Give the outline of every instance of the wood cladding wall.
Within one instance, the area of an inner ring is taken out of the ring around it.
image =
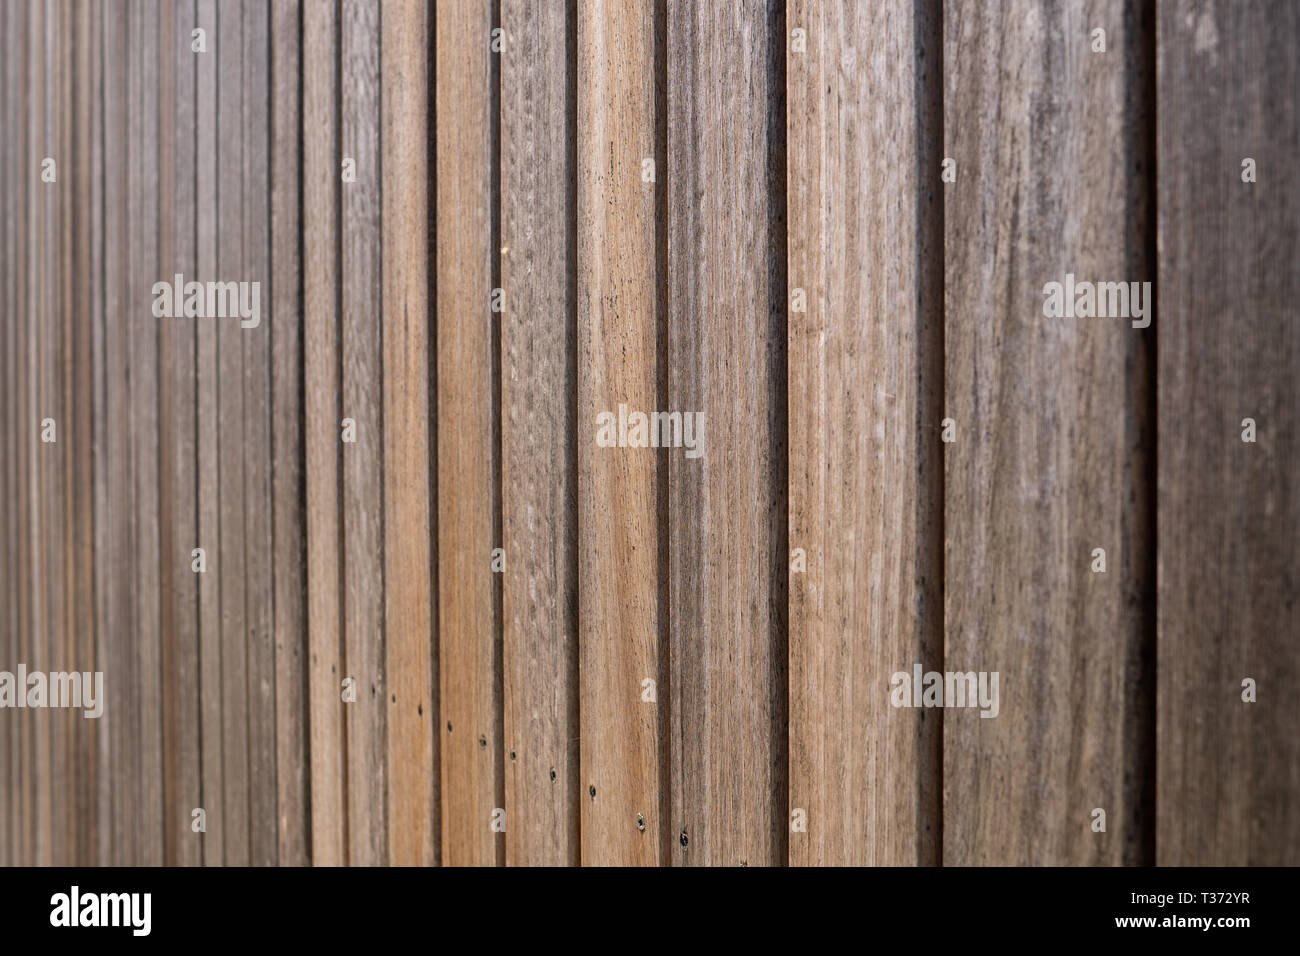
[[[1288,1],[963,0],[0,0],[0,383],[0,864],[387,865],[1300,864],[1300,332],[1300,198],[1289,174],[1300,147],[1300,12]],[[53,706],[78,671],[101,714]]]

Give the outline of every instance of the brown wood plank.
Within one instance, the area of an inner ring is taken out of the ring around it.
[[[577,316],[579,601],[581,757],[578,800],[581,810],[581,861],[588,865],[649,865],[667,862],[669,836],[662,771],[664,717],[670,704],[670,688],[662,667],[661,538],[657,504],[667,466],[658,452],[596,446],[597,416],[626,403],[635,410],[656,408],[660,382],[658,286],[661,281],[656,218],[657,185],[642,182],[643,159],[663,160],[656,150],[655,4],[585,0],[579,6],[577,28]]]
[[[343,470],[344,627],[348,675],[356,681],[356,702],[346,705],[350,858],[352,865],[374,865],[386,862],[386,721],[388,695],[384,668],[384,541],[381,317],[379,109],[379,6],[364,0],[344,0],[341,9],[341,67],[340,150],[356,162],[356,181],[341,184],[342,418],[354,420],[356,442],[342,445]]]
[[[242,244],[243,265],[239,280],[259,283],[259,324],[238,330],[243,353],[244,473],[244,555],[247,661],[249,846],[250,862],[255,865],[275,865],[278,855],[278,816],[276,762],[274,564],[272,477],[272,346],[270,217],[271,213],[270,102],[271,88],[270,6],[262,0],[243,0],[243,63]],[[239,321],[226,320],[238,328]]]
[[[1152,279],[1143,226],[1148,217],[1146,121],[1141,103],[1144,21],[1123,1],[1048,9],[1028,0],[999,5],[944,4],[944,153],[957,161],[957,181],[945,186],[946,405],[957,439],[945,446],[945,650],[942,671],[999,673],[998,715],[984,719],[981,707],[944,709],[944,864],[1131,864],[1149,862],[1144,786],[1149,776],[1151,619],[1143,597],[1151,593],[1149,350],[1152,334],[1123,318],[1049,318],[1043,313],[1048,282],[1138,282]],[[1090,53],[1090,30],[1106,28],[1108,54]],[[1106,549],[1107,572],[1093,573],[1094,548]],[[1106,832],[1092,832],[1094,807],[1106,812]]]
[[[243,338],[246,332],[234,317],[206,319],[217,327],[217,407],[220,534],[216,568],[220,580],[223,803],[222,812],[224,864],[239,866],[250,864],[250,791],[248,667],[248,621],[245,511],[246,495],[244,463],[246,446]],[[220,153],[217,169],[217,259],[212,281],[233,282],[247,279],[242,233],[252,225],[243,216],[242,193],[245,178],[242,159],[247,130],[243,120],[242,107],[248,63],[244,60],[242,10],[240,4],[228,3],[217,6],[217,140]]]
[[[1158,862],[1163,865],[1278,866],[1300,864],[1300,720],[1297,589],[1300,584],[1300,485],[1300,345],[1293,312],[1300,289],[1300,203],[1290,171],[1300,145],[1294,95],[1300,85],[1300,10],[1285,1],[1251,4],[1174,2],[1160,6],[1158,106],[1159,232],[1159,675]],[[1245,158],[1255,160],[1255,183],[1242,182]],[[1257,682],[1255,703],[1242,700],[1247,677]],[[1255,422],[1255,443],[1242,441],[1246,417]]]
[[[132,718],[131,667],[127,642],[135,631],[135,610],[132,598],[130,520],[130,426],[127,369],[129,358],[129,285],[127,281],[129,234],[127,215],[127,75],[128,25],[124,16],[105,16],[103,26],[104,251],[105,292],[103,317],[105,422],[102,437],[106,488],[102,514],[105,526],[104,552],[97,563],[102,570],[105,599],[101,669],[105,672],[106,708],[101,720],[112,741],[104,762],[111,775],[111,801],[108,818],[113,829],[109,861],[116,866],[136,863],[137,823],[134,806],[132,745],[137,739]]]
[[[753,0],[722,7],[670,0],[667,7],[668,251],[668,410],[706,415],[700,457],[687,458],[684,446],[660,451],[669,469],[668,501],[672,708],[674,862],[685,865],[774,865],[786,861],[786,584],[785,311],[783,223],[784,169],[769,169],[769,158],[783,155],[780,74],[770,61],[784,59],[784,36],[775,7]]]
[[[272,74],[271,181],[271,266],[269,296],[272,375],[272,427],[274,561],[275,713],[278,825],[278,860],[281,865],[303,865],[310,861],[310,805],[307,664],[305,493],[302,426],[303,398],[301,211],[299,200],[302,171],[300,140],[301,113],[300,58],[302,15],[299,0],[275,0],[271,13]]]
[[[337,61],[338,23],[335,4],[310,2],[303,7],[303,107],[304,377],[307,526],[311,815],[312,862],[317,865],[341,865],[347,862],[347,825],[345,740],[340,686],[343,675],[341,616],[340,420],[343,416],[339,407],[338,214],[340,163],[337,152]]]
[[[942,460],[933,424],[942,417],[942,226],[937,174],[939,25],[926,6],[893,1],[870,9],[850,0],[822,3],[800,0],[788,8],[787,32],[803,29],[806,49],[787,48],[788,114],[789,288],[806,296],[806,311],[789,311],[789,544],[806,563],[790,573],[790,813],[803,817],[790,836],[790,862],[795,865],[909,865],[938,863],[940,846],[940,722],[934,714],[890,707],[890,675],[942,661]]]
[[[17,316],[14,264],[17,255],[18,203],[19,192],[13,180],[16,166],[13,153],[17,133],[13,95],[13,68],[17,61],[16,25],[12,3],[0,4],[0,47],[4,52],[4,64],[0,69],[0,102],[4,107],[4,118],[0,125],[0,185],[6,197],[4,221],[0,233],[0,342],[4,350],[0,358],[0,394],[16,397],[17,386],[13,363],[13,332]],[[0,652],[8,664],[16,660],[17,612],[14,584],[19,561],[16,551],[17,522],[14,473],[15,454],[11,452],[0,465],[0,499],[9,505],[0,511],[0,583],[4,603],[0,625]],[[20,778],[16,766],[16,721],[0,721],[0,771],[5,775],[5,785],[0,787],[0,866],[16,866],[18,833],[12,821]],[[0,437],[14,453],[21,434],[13,419],[15,402],[12,397],[0,415]]]
[[[96,40],[91,5],[69,4],[73,19],[71,31],[73,83],[71,111],[75,160],[70,166],[74,191],[71,206],[72,246],[67,263],[72,272],[69,316],[71,351],[67,432],[73,464],[69,500],[71,666],[82,672],[95,672],[94,570],[93,398],[92,327],[98,276],[93,267],[92,245],[96,227],[92,181],[94,152],[93,117],[98,110],[92,48]],[[101,826],[96,807],[96,743],[98,720],[87,720],[76,712],[69,714],[73,722],[73,748],[70,756],[74,780],[73,818],[70,823],[75,834],[73,865],[91,865],[96,859],[95,839]]]
[[[224,805],[221,590],[220,511],[218,322],[205,319],[197,322],[196,341],[198,496],[198,546],[205,550],[206,570],[199,575],[199,621],[201,760],[201,807],[205,812],[205,830],[201,836],[204,864],[220,866],[224,861]],[[196,175],[197,191],[196,230],[197,276],[201,282],[218,280],[218,159],[222,153],[217,135],[218,61],[218,18],[216,0],[196,0],[195,26],[206,30],[206,52],[196,56]]]
[[[197,425],[195,348],[197,324],[204,320],[182,317],[158,319],[160,479],[159,496],[162,663],[165,843],[167,865],[199,865],[202,861],[202,842],[192,830],[192,810],[200,805],[200,767],[198,605],[199,574],[192,570],[192,551],[197,545]],[[197,56],[190,48],[190,35],[195,21],[193,0],[165,1],[160,12],[159,174],[160,232],[158,281],[171,282],[177,273],[187,282],[198,280],[196,242],[195,80]]]
[[[417,0],[384,3],[382,10],[382,175],[383,427],[384,556],[386,669],[388,680],[387,737],[388,861],[395,865],[434,865],[440,846],[435,747],[437,709],[434,695],[429,416],[430,404],[429,199],[428,137],[430,18],[426,6]]]
[[[500,628],[490,562],[494,539],[497,446],[494,426],[493,327],[499,317],[490,311],[492,280],[492,67],[489,45],[492,4],[487,0],[436,6],[436,111],[438,535],[442,829],[443,865],[493,865],[504,843],[491,828],[493,813],[502,803],[497,769],[501,735],[496,694],[496,643]]]
[[[504,745],[507,823],[505,860],[512,865],[575,865],[579,858],[579,821],[577,603],[577,489],[574,399],[576,388],[574,305],[574,103],[569,99],[574,79],[569,47],[577,28],[568,5],[503,0],[500,23],[514,45],[501,61],[501,278],[507,305],[502,317],[502,509],[507,572],[503,578]]]

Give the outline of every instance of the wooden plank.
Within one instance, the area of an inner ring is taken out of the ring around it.
[[[4,66],[0,68],[0,101],[4,106],[4,117],[0,124],[0,184],[6,196],[3,227],[0,231],[0,339],[4,352],[0,359],[0,394],[15,396],[16,384],[13,366],[13,330],[16,318],[14,260],[17,254],[18,192],[12,180],[14,173],[13,145],[17,134],[14,121],[12,67],[17,61],[16,25],[12,5],[5,2],[0,8],[0,47],[4,52]],[[0,585],[4,603],[0,627],[0,651],[8,663],[16,660],[17,610],[13,585],[17,571],[15,490],[13,474],[15,455],[11,452],[0,465],[0,499],[9,505],[0,510]],[[11,819],[17,799],[19,777],[14,763],[16,756],[15,721],[7,720],[0,724],[0,771],[5,775],[5,785],[0,787],[0,867],[17,865],[17,831]],[[21,435],[12,418],[15,402],[11,399],[0,416],[0,436],[14,452]]]
[[[307,687],[308,637],[306,622],[306,551],[302,416],[303,412],[302,277],[300,244],[301,124],[300,52],[302,16],[299,0],[275,0],[272,9],[272,34],[271,220],[270,329],[272,356],[272,421],[274,564],[275,714],[278,824],[278,860],[281,865],[303,865],[310,861],[310,801]]]
[[[493,377],[492,251],[492,65],[489,44],[492,4],[487,0],[436,7],[437,330],[438,552],[441,734],[442,862],[446,865],[493,865],[504,846],[490,827],[493,813],[503,803],[497,769],[501,738],[496,678],[496,643],[500,628],[490,564],[498,474],[494,408],[498,393]]]
[[[790,813],[802,813],[803,829],[790,832],[791,865],[912,865],[939,862],[941,723],[930,714],[889,706],[890,675],[942,660],[942,460],[933,424],[942,417],[942,226],[936,154],[941,113],[938,90],[939,24],[926,6],[893,1],[871,10],[849,0],[821,3],[799,0],[788,8],[787,32],[802,28],[807,47],[787,50],[788,106],[789,287],[806,297],[806,310],[789,311],[789,546],[802,551],[806,566],[790,573]]]
[[[429,443],[430,382],[429,222],[428,113],[430,19],[426,6],[416,0],[385,3],[382,9],[382,241],[384,485],[385,540],[384,551],[386,670],[388,681],[387,737],[388,861],[395,865],[432,865],[437,862],[440,844],[436,766],[436,699],[434,695]]]
[[[660,381],[658,287],[661,280],[656,212],[657,186],[642,181],[642,160],[664,161],[656,144],[655,4],[585,0],[579,6],[577,29],[577,314],[579,603],[581,764],[558,782],[572,789],[576,773],[581,811],[581,861],[588,865],[654,865],[668,862],[670,836],[663,773],[670,688],[663,665],[662,546],[657,505],[667,469],[656,452],[596,447],[597,416],[624,403],[635,409],[657,408]],[[654,695],[647,695],[646,679],[654,681]]]
[[[165,849],[167,865],[199,865],[202,861],[202,842],[192,830],[191,810],[200,805],[199,649],[198,645],[199,575],[192,568],[192,551],[197,545],[197,480],[196,333],[199,320],[182,316],[158,319],[159,361],[159,425],[160,455],[159,522],[162,533],[160,553],[164,774]],[[187,282],[197,281],[195,123],[197,54],[191,52],[190,34],[195,21],[193,0],[167,1],[161,7],[159,163],[160,220],[158,281],[170,282],[177,273]]]
[[[204,320],[197,323],[196,338],[198,493],[198,546],[205,550],[206,570],[199,575],[199,622],[201,761],[201,794],[206,823],[201,838],[204,865],[224,864],[224,801],[220,520],[218,321]],[[216,0],[196,0],[195,26],[205,31],[206,52],[196,55],[196,248],[199,280],[218,280],[218,157],[222,155],[217,133],[218,59],[218,18]]]
[[[1278,866],[1300,863],[1300,701],[1294,691],[1300,672],[1295,643],[1300,621],[1295,599],[1300,567],[1295,531],[1300,521],[1300,344],[1293,314],[1300,287],[1300,200],[1288,174],[1300,145],[1295,105],[1300,47],[1300,12],[1290,3],[1235,4],[1175,2],[1160,6],[1158,108],[1159,228],[1159,617],[1158,862],[1163,865]],[[1242,181],[1245,158],[1255,160],[1255,183]],[[1257,682],[1255,703],[1243,701],[1247,677]],[[1246,417],[1255,421],[1255,442],[1242,440]]]
[[[70,399],[68,429],[74,463],[70,500],[72,582],[70,594],[72,666],[82,672],[95,672],[93,421],[94,408],[92,347],[95,302],[99,276],[94,267],[93,245],[96,228],[94,177],[94,116],[99,112],[93,50],[97,38],[91,6],[73,4],[72,56],[75,73],[73,96],[73,134],[75,149],[72,213],[72,250],[68,261],[72,274]],[[75,832],[74,865],[92,865],[96,860],[96,834],[101,827],[96,804],[96,743],[98,720],[87,720],[73,712],[74,744],[71,758],[75,776],[72,826]]]
[[[33,431],[38,421],[30,392],[32,378],[29,342],[32,338],[34,298],[34,243],[30,242],[34,221],[33,202],[39,188],[38,174],[30,168],[22,169],[21,158],[32,156],[32,64],[34,13],[30,5],[23,5],[18,26],[18,108],[13,114],[27,121],[19,121],[17,158],[19,163],[16,194],[20,205],[21,235],[29,240],[20,244],[18,263],[19,286],[16,352],[18,461],[18,623],[16,660],[26,663],[31,647],[33,606],[32,597],[33,556],[31,548],[32,502],[32,469],[39,433]],[[20,838],[19,863],[30,866],[36,862],[34,844],[33,715],[29,710],[18,714],[18,760],[20,785],[16,825]]]
[[[310,754],[312,863],[337,866],[347,862],[346,762],[340,685],[344,670],[341,641],[342,591],[340,493],[339,323],[338,304],[338,198],[340,170],[337,152],[337,12],[334,3],[307,3],[303,9],[303,116],[304,376],[308,583]]]
[[[672,802],[675,863],[695,865],[773,865],[786,861],[786,622],[787,552],[785,410],[784,170],[769,169],[769,158],[783,154],[783,92],[773,62],[784,56],[784,38],[775,5],[749,0],[724,7],[674,1],[667,3],[667,128],[672,136],[668,158],[668,410],[707,416],[693,458],[682,447],[664,450],[669,470],[668,510],[672,697]]]
[[[244,555],[247,660],[249,861],[254,865],[276,865],[278,854],[278,807],[276,767],[274,564],[272,480],[272,346],[270,216],[270,104],[271,88],[270,7],[262,0],[243,0],[243,41],[242,265],[239,280],[259,283],[259,324],[238,330],[243,352],[244,471]]]
[[[502,509],[507,571],[503,578],[504,743],[506,750],[506,861],[512,865],[576,865],[579,859],[578,674],[577,639],[577,470],[573,397],[576,391],[574,200],[574,103],[569,99],[575,80],[568,50],[577,28],[567,5],[504,0],[500,19],[511,49],[501,62],[501,274],[507,307],[502,316]]]
[[[90,43],[90,74],[92,83],[90,152],[91,162],[90,220],[91,226],[90,266],[91,284],[90,307],[92,383],[92,431],[94,588],[94,670],[105,671],[109,660],[108,615],[110,584],[106,574],[110,552],[110,523],[106,516],[108,505],[108,374],[105,317],[108,288],[105,254],[107,236],[106,171],[104,137],[108,108],[104,98],[108,80],[104,68],[106,44],[103,11],[99,5],[89,5],[91,20]],[[106,675],[104,695],[104,715],[94,721],[94,788],[96,833],[93,862],[97,865],[111,865],[113,858],[113,735],[116,722],[105,719],[113,698]]]
[[[356,701],[346,706],[350,861],[354,865],[384,864],[387,852],[386,811],[385,721],[388,707],[384,662],[384,518],[380,255],[379,48],[379,7],[364,0],[344,0],[341,11],[341,154],[356,161],[356,181],[342,184],[341,213],[342,418],[355,421],[355,443],[342,445],[343,469],[344,628],[349,676],[356,680]]]
[[[1147,215],[1145,122],[1139,97],[1144,21],[1122,1],[1047,10],[1028,0],[999,5],[944,5],[944,154],[956,160],[957,178],[945,191],[946,406],[957,440],[945,446],[945,650],[942,671],[999,673],[999,710],[969,707],[944,709],[944,864],[1135,864],[1149,861],[1143,789],[1149,776],[1150,615],[1143,605],[1152,584],[1148,347],[1152,335],[1123,318],[1047,318],[1044,289],[1049,282],[1141,282],[1152,278],[1141,225]],[[1109,53],[1090,53],[1090,30],[1104,27]],[[1106,549],[1107,571],[1093,573],[1094,548]],[[1094,807],[1106,812],[1106,832],[1092,832]]]
[[[129,252],[126,301],[129,319],[129,355],[132,524],[132,590],[135,603],[135,629],[125,637],[134,654],[131,688],[136,723],[132,730],[139,757],[132,760],[137,864],[163,865],[162,730],[158,491],[158,320],[152,315],[152,287],[158,276],[158,52],[159,6],[156,0],[134,0],[129,9],[130,33],[128,67],[129,102],[128,113],[129,144],[128,205]]]
[[[233,318],[211,318],[217,329],[217,409],[220,519],[219,548],[216,564],[220,581],[223,802],[222,815],[224,864],[242,866],[250,864],[250,763],[247,743],[249,730],[245,507],[244,461],[246,444],[243,344],[241,323]],[[242,108],[247,64],[244,60],[242,10],[239,4],[219,4],[217,11],[217,141],[221,152],[217,169],[217,255],[214,279],[228,283],[245,279],[243,231],[251,225],[243,216],[242,204],[244,139],[250,132],[244,126]]]
[[[129,359],[127,257],[130,236],[127,218],[127,102],[128,27],[124,16],[105,16],[103,23],[104,120],[102,141],[104,145],[104,234],[103,267],[105,281],[103,332],[105,417],[102,438],[106,489],[100,513],[105,523],[104,552],[96,564],[103,570],[103,589],[106,594],[103,622],[99,629],[104,638],[100,669],[105,672],[106,710],[100,719],[112,740],[104,761],[111,775],[111,800],[108,817],[113,827],[108,861],[116,866],[136,863],[137,819],[134,808],[132,745],[137,740],[132,719],[131,667],[126,642],[136,633],[132,598],[130,520],[130,426],[127,369]]]

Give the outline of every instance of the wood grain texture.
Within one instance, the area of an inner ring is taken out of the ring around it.
[[[204,548],[206,569],[199,577],[199,687],[201,734],[201,792],[206,828],[201,835],[204,865],[219,866],[224,863],[224,791],[222,663],[219,436],[218,411],[219,406],[218,321],[198,321],[196,331],[197,446],[198,462],[198,547]],[[216,0],[196,0],[196,27],[205,30],[208,53],[196,56],[196,125],[195,132],[197,205],[195,225],[198,274],[203,282],[218,277],[218,74],[217,62],[218,16]]]
[[[163,720],[164,824],[166,864],[199,865],[202,861],[202,841],[191,829],[193,809],[201,805],[201,743],[199,679],[199,574],[192,570],[192,550],[198,546],[196,340],[198,319],[182,317],[157,319],[159,347],[159,404],[160,476],[159,497]],[[160,218],[158,281],[170,282],[176,273],[193,282],[197,269],[197,172],[195,146],[197,57],[189,48],[195,13],[193,0],[164,0],[160,9],[159,188]]]
[[[493,229],[492,66],[490,59],[491,4],[484,0],[436,6],[436,125],[438,537],[442,830],[443,865],[495,865],[505,840],[491,829],[493,811],[502,806],[498,767],[501,742],[496,676],[500,624],[491,567],[498,469],[494,409],[500,393],[493,378],[493,326],[499,317],[490,310]]]
[[[999,672],[999,714],[987,720],[976,707],[944,709],[944,864],[1140,864],[1149,852],[1143,788],[1149,776],[1150,680],[1145,674],[1152,622],[1143,597],[1151,593],[1149,355],[1151,333],[1122,318],[1046,318],[1043,287],[1072,273],[1082,282],[1151,280],[1143,239],[1146,213],[1145,120],[1140,111],[1142,23],[1124,1],[1052,9],[1027,1],[997,6],[944,5],[944,154],[957,160],[957,182],[945,186],[946,406],[957,440],[945,446],[945,672]],[[1111,53],[1090,53],[1089,33],[1102,23]],[[1106,833],[1091,832],[1093,808],[1106,810]],[[1092,573],[1093,548],[1106,550],[1107,572]]]
[[[1159,23],[1159,502],[1158,862],[1163,865],[1296,865],[1300,860],[1300,756],[1294,730],[1300,721],[1297,589],[1300,565],[1295,529],[1300,519],[1300,344],[1293,315],[1300,288],[1300,201],[1290,175],[1300,143],[1294,96],[1299,87],[1300,13],[1291,3],[1233,4],[1162,4]],[[1243,183],[1243,159],[1256,163],[1256,183]],[[1256,703],[1242,701],[1246,677],[1257,683]],[[1241,440],[1246,417],[1255,422],[1255,443]]]
[[[247,445],[243,336],[247,333],[236,319],[208,318],[216,326],[218,465],[220,527],[217,566],[221,589],[220,660],[222,706],[223,826],[223,853],[226,866],[250,865],[250,800],[248,620],[245,456]],[[243,110],[246,78],[257,64],[245,61],[243,12],[241,3],[223,3],[217,8],[217,141],[219,152],[217,168],[217,255],[214,279],[237,282],[247,274],[243,232],[253,226],[244,217],[243,203],[245,137],[254,134],[244,125]]]
[[[271,14],[271,128],[270,132],[271,220],[270,326],[272,375],[271,458],[273,467],[274,611],[274,679],[277,799],[278,862],[283,866],[308,864],[311,853],[308,686],[309,647],[306,611],[306,554],[303,422],[303,294],[300,186],[303,172],[300,139],[302,119],[301,70],[302,12],[299,0],[275,0]]]
[[[303,114],[304,402],[307,517],[310,761],[313,864],[338,866],[347,863],[346,782],[345,743],[340,685],[343,675],[340,487],[339,328],[338,299],[338,195],[340,170],[337,156],[338,84],[335,49],[339,30],[336,4],[308,3],[303,8]]]
[[[714,6],[672,0],[667,4],[668,254],[668,409],[706,415],[701,457],[687,459],[683,449],[667,449],[672,689],[672,825],[681,831],[672,858],[681,865],[775,865],[786,861],[786,516],[784,213],[784,168],[768,162],[783,154],[783,94],[770,61],[784,59],[780,5],[753,0]]]
[[[942,464],[934,426],[942,415],[941,204],[935,172],[939,113],[938,25],[925,5],[891,2],[870,8],[845,0],[831,3],[797,2],[788,8],[788,30],[804,29],[805,50],[788,49],[789,287],[806,295],[806,311],[789,311],[789,546],[802,550],[807,569],[790,573],[790,812],[804,810],[807,829],[790,833],[792,865],[937,864],[940,850],[940,721],[934,712],[894,709],[889,702],[890,675],[921,661],[928,669],[942,661]]]
[[[278,802],[276,764],[274,586],[272,402],[272,328],[276,318],[272,311],[270,106],[271,86],[270,7],[264,0],[244,0],[242,13],[243,73],[242,111],[244,128],[241,184],[243,267],[238,279],[259,284],[259,313],[257,326],[242,329],[241,322],[226,320],[238,330],[243,351],[244,475],[244,557],[246,616],[249,809],[249,860],[254,865],[275,865],[278,853]]]
[[[0,394],[16,396],[17,385],[13,361],[13,334],[17,319],[15,260],[21,225],[16,209],[8,208],[0,233],[0,345]],[[0,653],[8,660],[16,660],[18,627],[14,586],[19,560],[16,550],[18,508],[0,508],[0,590],[4,603],[0,629]],[[0,866],[17,865],[18,830],[12,819],[18,802],[16,721],[5,721],[0,726],[0,769],[9,784],[0,788]],[[17,61],[16,25],[11,2],[0,7],[0,47],[4,52],[4,65],[0,69],[0,101],[7,117],[15,111],[13,69]],[[0,146],[0,186],[7,196],[17,197],[13,138],[6,135]],[[0,501],[13,502],[16,496],[14,476],[15,454],[10,453],[0,465]],[[13,417],[16,403],[11,399],[0,414],[0,427],[10,436],[18,433]]]
[[[430,476],[430,335],[433,319],[429,298],[429,133],[430,14],[419,0],[387,1],[382,8],[382,239],[384,487],[385,540],[384,549],[386,671],[388,676],[387,727],[388,860],[395,865],[434,865],[440,851],[435,681]]]
[[[639,410],[657,409],[660,379],[657,245],[656,184],[641,181],[643,159],[663,160],[656,152],[655,8],[652,2],[627,3],[586,0],[579,5],[577,35],[577,256],[585,267],[578,270],[577,315],[579,590],[582,858],[585,865],[647,865],[667,862],[661,765],[663,713],[670,703],[669,686],[662,671],[661,538],[658,504],[665,462],[650,449],[597,448],[595,441],[598,415],[624,404]],[[643,700],[646,679],[653,681],[652,701]]]
[[[386,825],[386,718],[388,702],[384,639],[384,541],[380,214],[381,158],[379,151],[379,91],[380,7],[366,0],[344,0],[341,6],[341,47],[340,146],[342,157],[356,161],[356,181],[342,183],[341,222],[342,418],[355,421],[355,443],[342,444],[344,611],[347,675],[356,681],[356,702],[346,705],[350,862],[356,866],[385,863],[388,844]]]
[[[510,51],[501,61],[501,278],[507,305],[502,317],[502,506],[507,570],[503,582],[504,741],[507,826],[506,859],[510,865],[570,865],[578,863],[579,786],[577,706],[577,523],[574,304],[574,175],[571,41],[577,28],[568,5],[505,0],[500,12]]]

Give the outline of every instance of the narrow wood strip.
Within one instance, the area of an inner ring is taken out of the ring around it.
[[[428,157],[429,13],[419,0],[386,1],[382,9],[382,239],[384,487],[385,530],[384,557],[386,667],[389,695],[386,718],[388,751],[387,760],[388,861],[395,865],[431,865],[437,862],[439,839],[434,791],[436,734],[431,651],[432,629],[429,423],[430,313],[428,261],[429,220]]]
[[[337,289],[339,160],[337,149],[337,6],[329,2],[304,4],[303,79],[304,390],[307,517],[311,816],[312,860],[317,865],[341,865],[347,862],[346,759],[340,683],[342,679],[339,457],[341,453],[338,362],[339,326]]]

